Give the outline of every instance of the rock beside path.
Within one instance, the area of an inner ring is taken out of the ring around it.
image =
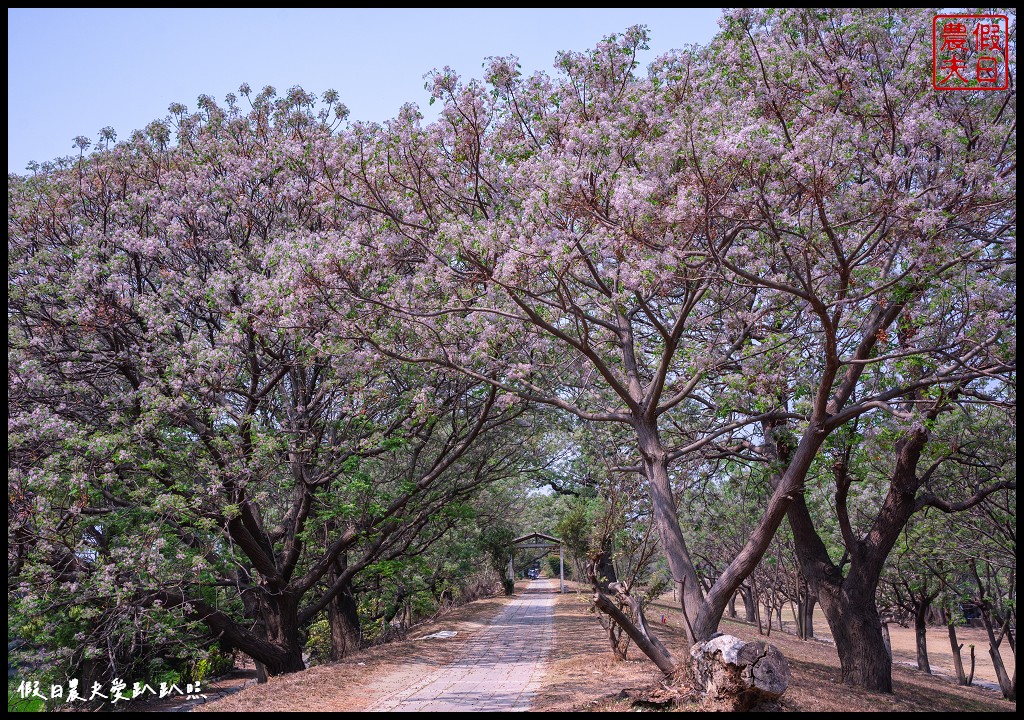
[[[783,654],[774,646],[762,641],[746,642],[731,635],[720,635],[708,641],[695,644],[691,649],[693,679],[704,698],[705,709],[716,711],[744,711],[754,709],[771,709],[778,706],[778,700],[788,687],[790,680],[789,666]]]

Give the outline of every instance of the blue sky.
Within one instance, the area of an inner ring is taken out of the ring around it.
[[[167,114],[167,106],[176,100],[194,108],[197,96],[205,93],[219,100],[246,81],[255,89],[272,84],[280,93],[295,84],[318,94],[331,87],[339,91],[354,120],[381,121],[394,115],[403,102],[416,102],[429,118],[423,73],[447,64],[466,76],[480,77],[485,56],[518,54],[526,71],[551,68],[557,50],[590,48],[605,35],[645,23],[653,36],[645,64],[664,51],[691,43],[707,43],[717,30],[718,10],[635,9],[597,10],[455,10],[361,9],[331,10],[184,10],[8,9],[8,171],[22,173],[30,160],[43,161],[73,153],[72,139],[80,134],[95,139],[100,128],[113,125],[120,138]]]

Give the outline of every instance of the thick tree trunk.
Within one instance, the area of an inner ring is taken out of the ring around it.
[[[286,590],[275,596],[266,595],[262,602],[262,616],[267,640],[279,651],[264,657],[258,657],[250,652],[249,654],[263,663],[269,676],[274,676],[304,670],[305,666],[302,656],[302,647],[299,641],[298,614],[298,604],[293,595]]]
[[[331,635],[330,660],[335,661],[340,660],[359,649],[361,641],[361,631],[357,603],[350,584],[346,584],[343,589],[339,591],[328,607],[328,613]]]
[[[891,656],[883,640],[881,623],[875,601],[876,590],[886,558],[915,509],[915,494],[920,484],[915,471],[929,432],[922,426],[915,426],[896,443],[895,454],[896,458],[887,494],[868,532],[859,538],[855,535],[849,517],[845,498],[849,485],[837,480],[836,510],[849,559],[848,574],[844,579],[842,569],[832,561],[827,548],[816,530],[803,496],[796,496],[786,512],[794,535],[794,544],[801,572],[826,616],[840,658],[843,683],[881,692],[892,693]]]
[[[187,598],[180,593],[172,590],[161,590],[150,596],[149,601],[159,600],[167,608],[183,608],[188,619],[204,623],[216,637],[249,655],[257,664],[257,669],[266,675],[280,675],[305,669],[298,631],[297,598],[292,594],[284,590],[273,595],[263,590],[259,602],[254,605],[258,621],[253,629],[245,628],[225,613],[207,604],[199,598]]]
[[[883,639],[882,626],[874,601],[874,587],[868,588],[866,593],[859,588],[852,591],[845,584],[835,593],[819,593],[818,600],[829,623],[841,664],[841,680],[845,684],[888,693],[892,693],[891,660]]]
[[[841,678],[843,683],[880,692],[892,693],[891,654],[883,637],[883,627],[875,602],[875,594],[881,569],[873,563],[859,562],[855,559],[847,578],[843,578],[839,569],[829,564],[820,571],[806,573],[833,636],[841,665]],[[805,557],[802,562],[806,564],[805,571],[814,569],[815,563]]]
[[[929,606],[921,602],[915,610],[915,632],[917,659],[918,669],[926,673],[931,674],[931,670],[927,650],[927,638],[926,634],[927,626],[927,619]]]
[[[610,584],[617,582],[618,578],[613,563],[610,543],[605,543],[605,547],[601,551],[594,560],[597,583],[602,590],[607,592]]]
[[[736,602],[736,594],[734,593],[730,598],[727,608],[727,613],[729,618],[735,619],[737,617]]]

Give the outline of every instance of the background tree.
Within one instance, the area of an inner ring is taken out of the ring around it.
[[[1016,701],[1016,664],[1012,673],[1008,672],[1001,653],[1004,641],[1015,661],[1016,625],[1016,512],[1015,491],[1006,490],[991,495],[968,512],[954,517],[968,532],[965,543],[956,548],[961,554],[961,561],[969,567],[970,573],[972,600],[980,615],[989,640],[989,652],[1001,692],[1006,699]],[[936,506],[945,512],[958,507],[954,503],[941,503]]]

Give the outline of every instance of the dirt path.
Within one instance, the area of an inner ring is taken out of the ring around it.
[[[381,698],[366,709],[378,712],[457,711],[527,711],[544,675],[547,657],[552,647],[552,618],[555,584],[549,580],[534,580],[523,594],[517,596],[482,630],[466,644],[457,660],[424,676],[414,668],[401,668],[380,678],[373,689]]]

